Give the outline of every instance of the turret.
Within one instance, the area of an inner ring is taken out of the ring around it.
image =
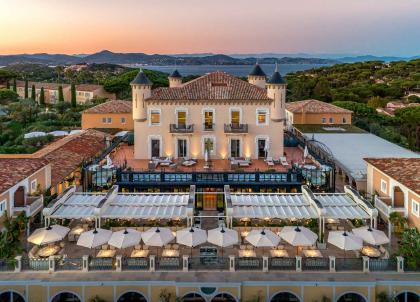
[[[253,68],[251,72],[248,75],[248,82],[261,88],[265,88],[266,82],[266,75],[258,63],[256,63]]]
[[[176,68],[168,78],[169,80],[169,86],[170,88],[179,87],[182,85],[182,77],[180,73],[179,73],[177,69]]]
[[[285,119],[285,113],[286,91],[287,84],[278,71],[278,67],[276,63],[276,67],[274,72],[270,79],[268,80],[266,85],[267,89],[267,96],[274,100],[271,104],[270,111],[271,121],[281,121]]]
[[[130,84],[132,88],[132,92],[133,120],[136,121],[145,121],[147,118],[147,106],[145,100],[151,96],[152,83],[147,77],[141,69],[135,78]]]

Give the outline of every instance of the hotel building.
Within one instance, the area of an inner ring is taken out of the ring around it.
[[[136,159],[150,159],[156,157],[187,158],[204,159],[206,147],[210,157],[214,159],[222,159],[242,157],[256,159],[265,157],[267,151],[273,156],[283,156],[283,134],[285,110],[286,84],[277,69],[268,81],[260,66],[256,65],[248,77],[248,83],[223,72],[213,72],[183,84],[182,79],[177,70],[169,76],[169,88],[162,88],[152,89],[152,83],[141,70],[136,78],[131,82],[135,139],[135,151],[134,155]]]

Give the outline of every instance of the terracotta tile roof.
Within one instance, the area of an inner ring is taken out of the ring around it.
[[[218,71],[210,73],[186,83],[180,87],[168,88],[167,87],[154,89],[149,100],[215,100],[221,100],[266,101],[272,101],[267,96],[266,90],[256,86],[223,72]]]
[[[293,113],[299,113],[303,111],[303,112],[310,113],[352,113],[352,111],[327,103],[319,101],[320,100],[309,99],[311,100],[306,100],[287,103],[286,104],[286,110]]]
[[[130,101],[116,100],[112,100],[95,106],[90,108],[83,111],[83,114],[87,113],[90,114],[95,114],[116,113],[131,113],[132,111],[132,102]]]
[[[51,184],[53,186],[61,182],[68,175],[79,167],[83,161],[88,159],[94,156],[100,152],[105,148],[105,138],[110,135],[93,129],[90,129],[78,134],[70,135],[51,144],[31,155],[35,158],[40,158],[48,160],[51,164],[51,179],[52,177]]]
[[[26,158],[0,158],[0,193],[5,192],[5,191],[36,172],[44,167],[48,165],[48,161],[44,159]]]
[[[28,87],[30,90],[32,86],[35,85],[35,88],[38,89],[44,88],[44,90],[58,90],[59,86],[61,86],[64,88],[62,89],[67,88],[71,86],[69,84],[61,83],[57,83],[39,82],[28,82]],[[25,86],[25,82],[23,81],[17,81],[16,84],[17,87],[23,87]]]
[[[85,91],[92,92],[102,88],[104,86],[92,84],[78,84],[80,85],[76,85],[76,91]]]
[[[375,167],[382,172],[392,178],[404,185],[411,190],[420,195],[420,158],[365,158],[364,160]]]

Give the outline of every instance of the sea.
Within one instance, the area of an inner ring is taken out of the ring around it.
[[[175,65],[165,66],[143,65],[139,65],[128,65],[131,67],[148,69],[153,70],[159,71],[167,73],[171,73],[175,68],[184,76],[191,75],[203,75],[210,72],[218,71],[222,71],[235,76],[242,77],[247,76],[252,69],[253,65],[181,65],[173,66]],[[333,65],[331,64],[279,64],[279,70],[282,75],[299,71],[322,67]],[[275,64],[260,64],[265,73],[269,76],[274,72],[275,68]]]

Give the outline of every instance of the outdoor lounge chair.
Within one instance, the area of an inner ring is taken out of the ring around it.
[[[289,165],[287,161],[286,157],[280,157],[280,163],[284,166],[288,166]]]

